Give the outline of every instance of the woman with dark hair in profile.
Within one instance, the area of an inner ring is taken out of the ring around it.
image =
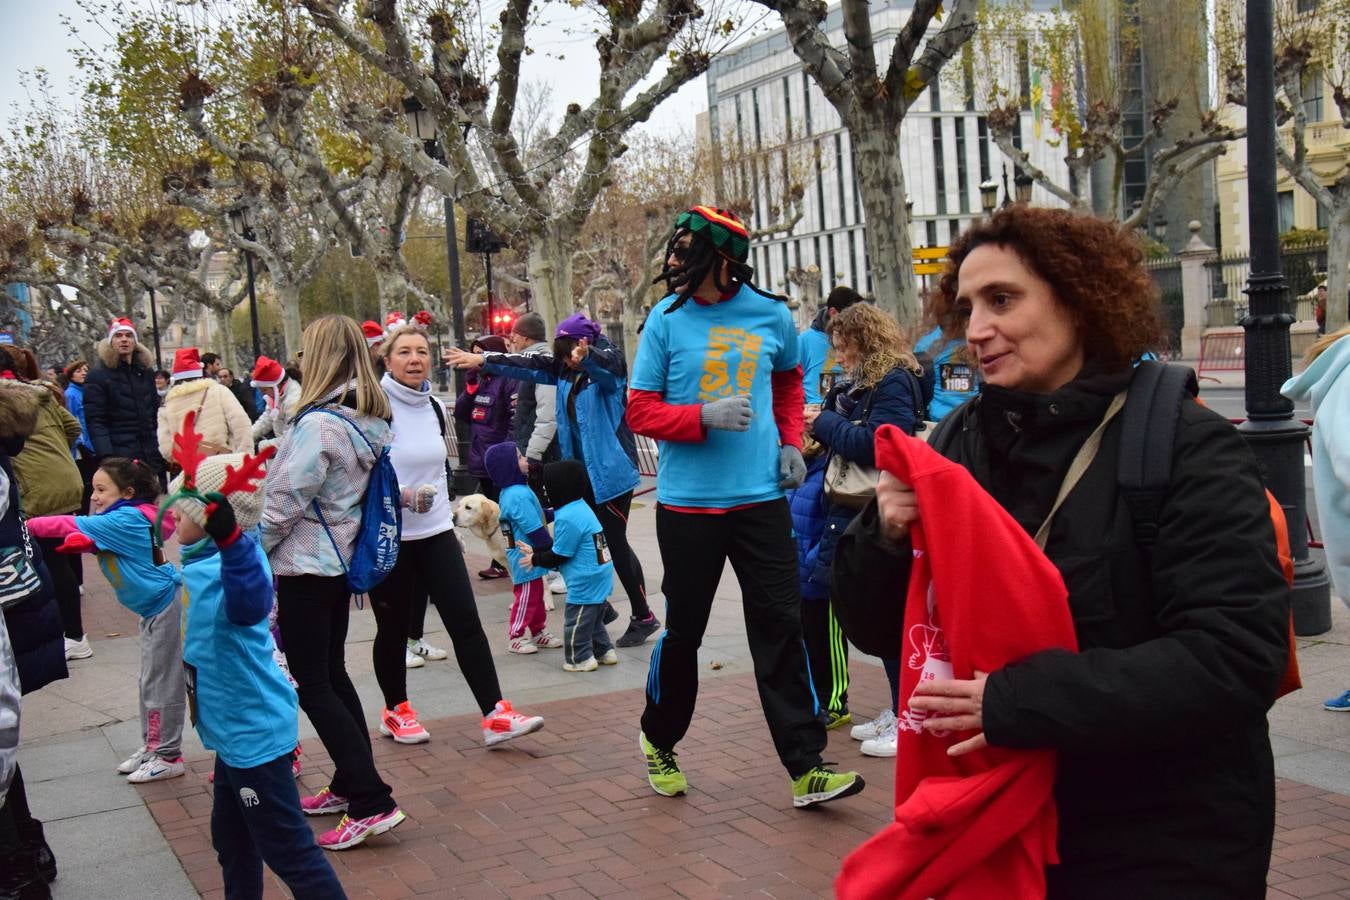
[[[1288,663],[1289,591],[1279,564],[1269,507],[1255,457],[1227,420],[1187,398],[1176,416],[1169,484],[1156,509],[1156,539],[1140,546],[1134,511],[1119,484],[1125,398],[1135,382],[1134,362],[1162,340],[1156,292],[1136,237],[1115,223],[1059,210],[1016,205],[977,223],[954,241],[933,312],[947,334],[962,334],[982,377],[978,395],[949,414],[932,438],[932,448],[959,465],[1030,535],[1040,534],[1045,554],[1063,578],[1079,651],[1041,650],[997,669],[923,681],[901,702],[900,757],[927,740],[945,741],[949,759],[989,748],[1056,750],[1053,796],[1058,812],[1057,863],[1044,868],[1048,897],[1264,898],[1275,822],[1274,768],[1266,718]],[[870,596],[879,606],[905,591],[912,562],[910,524],[942,522],[943,508],[920,507],[913,490],[889,473],[883,460],[875,507],[866,508],[839,542],[834,569],[835,593]],[[896,859],[895,847],[878,838],[846,864],[838,886],[845,897]],[[989,616],[999,615],[1002,597],[987,597]],[[1079,477],[1065,493],[1070,467]]]

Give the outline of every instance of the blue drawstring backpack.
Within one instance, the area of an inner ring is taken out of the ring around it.
[[[343,567],[349,587],[354,595],[362,595],[381,582],[393,569],[398,557],[401,532],[401,494],[398,479],[387,447],[378,452],[362,431],[350,419],[331,409],[316,407],[305,412],[300,418],[312,412],[321,412],[337,417],[352,428],[370,448],[376,459],[362,504],[362,513],[350,564],[345,563],[316,499],[312,505]]]

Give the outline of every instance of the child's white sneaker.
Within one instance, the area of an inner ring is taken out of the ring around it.
[[[425,666],[425,659],[421,656],[413,652],[411,648],[405,648],[405,668],[409,669],[421,667]]]
[[[560,649],[563,645],[562,639],[545,630],[534,635],[533,642],[538,649]]]
[[[523,636],[515,638],[510,641],[508,648],[510,653],[525,654],[532,654],[538,652],[538,647],[532,642],[528,636]]]
[[[148,757],[148,749],[146,745],[141,745],[138,749],[131,754],[128,758],[118,765],[117,770],[119,774],[128,775],[138,770]]]
[[[602,665],[617,665],[619,661],[619,658],[615,649],[611,648],[604,653],[599,659],[599,663]]]
[[[591,672],[598,669],[599,664],[595,657],[593,656],[584,661],[577,663],[564,662],[563,666],[563,670],[569,672]]]
[[[185,764],[181,756],[174,760],[166,760],[156,754],[149,758],[136,770],[127,776],[127,780],[132,783],[145,783],[179,777],[185,774]]]

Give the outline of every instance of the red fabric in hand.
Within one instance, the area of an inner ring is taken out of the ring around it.
[[[989,747],[954,758],[947,755],[948,748],[973,734],[928,732],[921,725],[929,713],[909,710],[907,702],[920,682],[935,679],[972,679],[976,670],[988,673],[1048,648],[1078,649],[1061,574],[1020,526],[962,468],[890,424],[876,432],[876,465],[914,488],[921,517],[910,528],[913,556],[902,635],[896,636],[901,667],[895,821],[846,858],[835,886],[839,898],[1025,898],[1045,896],[1045,865],[1056,863],[1057,816],[1052,794],[1057,760],[1055,751]]]
[[[82,532],[74,531],[67,535],[64,540],[56,549],[58,553],[73,554],[96,552],[98,548],[93,540]]]
[[[802,449],[802,435],[804,424],[804,399],[803,370],[800,365],[792,369],[773,372],[771,377],[774,419],[778,429],[781,443]]]

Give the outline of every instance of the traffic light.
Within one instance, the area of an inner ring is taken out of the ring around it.
[[[504,312],[494,313],[491,318],[491,333],[496,334],[509,334],[514,320],[514,314],[508,311]]]
[[[494,254],[506,247],[507,243],[503,240],[484,222],[476,218],[470,217],[466,223],[465,248],[468,253],[479,253]]]

